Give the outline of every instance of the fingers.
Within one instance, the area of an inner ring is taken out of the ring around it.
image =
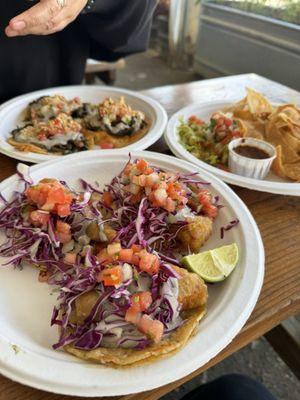
[[[62,30],[77,17],[86,4],[88,0],[76,0],[68,1],[65,7],[61,8],[56,0],[40,0],[40,2],[25,12],[13,18],[10,22],[8,27],[6,27],[5,32],[7,36],[22,36],[30,34],[41,35],[48,35]]]
[[[8,26],[5,30],[7,36],[14,36],[32,34],[42,34],[53,29],[54,25],[53,18],[57,16],[62,10],[56,1],[56,0],[46,0],[40,2],[21,14],[15,17],[10,21]]]

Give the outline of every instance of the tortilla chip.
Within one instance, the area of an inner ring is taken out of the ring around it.
[[[252,115],[256,115],[267,114],[272,113],[273,109],[272,105],[269,102],[262,94],[253,90],[254,89],[247,88],[247,97],[246,95],[248,109]]]
[[[259,93],[253,90],[248,88],[246,97],[226,110],[232,112],[240,127],[244,128],[241,131],[243,137],[251,137],[264,140],[276,147],[277,156],[272,165],[272,169],[278,176],[296,181],[300,181],[300,108],[292,104],[286,104],[273,108],[266,98]]]
[[[300,182],[300,159],[298,162],[294,163],[290,163],[284,164],[284,171],[286,176],[291,179],[297,182]]]
[[[279,177],[286,178],[285,172],[284,171],[284,167],[282,163],[282,156],[281,145],[279,145],[276,147],[276,151],[277,155],[272,164],[272,166],[271,168],[275,174],[279,176]]]
[[[272,166],[273,171],[278,175],[282,177],[286,177],[296,181],[300,181],[300,109],[295,106],[290,104],[287,104],[282,106],[277,107],[271,115],[266,125],[265,135],[265,139],[276,147],[277,153],[277,157]]]
[[[243,123],[243,131],[241,131],[243,137],[250,137],[259,139],[264,140],[265,130],[265,121],[259,119],[255,120],[243,120],[239,118],[235,119],[239,124]]]
[[[273,111],[273,107],[263,95],[253,90],[254,89],[246,88],[247,93],[246,97],[237,103],[226,109],[226,111],[232,112],[234,116],[243,120],[254,120],[260,117],[264,119]]]
[[[88,351],[76,349],[73,345],[68,345],[63,348],[68,352],[84,360],[104,364],[113,367],[128,367],[142,365],[153,362],[174,354],[182,348],[193,334],[199,322],[205,313],[205,306],[186,311],[183,317],[186,318],[184,324],[177,329],[167,337],[157,344],[154,343],[142,350],[117,348],[100,348]]]

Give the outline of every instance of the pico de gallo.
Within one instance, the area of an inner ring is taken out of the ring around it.
[[[189,117],[187,121],[181,119],[178,128],[177,128],[180,141],[184,148],[190,152],[199,159],[211,165],[228,171],[228,145],[231,140],[238,138],[242,136],[238,121],[234,120],[231,113],[225,113],[218,111],[211,116],[209,124],[194,115]]]

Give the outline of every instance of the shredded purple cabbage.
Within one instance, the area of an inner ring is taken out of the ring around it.
[[[0,256],[8,258],[4,265],[11,265],[21,268],[27,264],[37,265],[49,273],[48,284],[58,287],[58,304],[53,310],[50,324],[59,326],[60,334],[58,341],[52,348],[57,349],[71,343],[78,349],[91,350],[100,347],[118,347],[142,349],[152,342],[132,324],[125,320],[125,313],[131,305],[131,295],[141,291],[151,292],[153,302],[145,312],[148,316],[161,322],[164,326],[164,335],[168,335],[184,323],[180,315],[180,305],[178,301],[178,281],[180,277],[171,264],[180,265],[172,251],[177,248],[177,234],[186,226],[187,222],[176,218],[176,212],[170,213],[162,208],[153,206],[145,195],[138,204],[132,204],[130,200],[131,195],[125,190],[123,171],[110,182],[105,188],[113,197],[113,207],[108,207],[99,198],[103,193],[96,184],[91,184],[81,179],[83,193],[77,193],[71,205],[71,215],[61,219],[57,215],[49,214],[49,222],[44,227],[35,227],[30,224],[28,217],[31,206],[26,199],[25,191],[33,182],[29,174],[29,168],[19,164],[17,173],[24,186],[24,192],[14,192],[10,202],[0,193],[0,229],[6,234],[6,241],[0,245]],[[99,263],[88,240],[76,253],[75,263],[71,265],[65,262],[65,252],[55,228],[58,220],[70,224],[72,234],[71,247],[75,251],[79,244],[80,238],[84,241],[86,226],[92,221],[96,221],[100,229],[106,222],[117,232],[113,240],[119,240],[123,248],[128,248],[137,243],[151,253],[155,253],[161,260],[159,272],[154,275],[149,275],[135,266],[129,266],[133,273],[120,285],[106,287],[97,279],[98,275],[105,267],[104,263]],[[193,192],[210,183],[197,180],[197,174],[183,174],[177,173],[176,178],[185,188],[188,197],[193,196]],[[84,320],[79,323],[73,315],[81,296],[96,293],[96,298]],[[238,219],[221,228],[221,236],[238,223]],[[220,208],[219,197],[215,196],[213,204]],[[154,167],[154,172],[165,172],[160,169]],[[197,211],[189,210],[194,216],[198,215]],[[66,182],[60,182],[70,190]],[[174,217],[171,223],[170,216]]]
[[[230,230],[237,225],[238,225],[239,221],[238,219],[235,219],[231,221],[226,226],[222,226],[220,229],[220,235],[221,239],[223,239],[225,234],[225,232]]]

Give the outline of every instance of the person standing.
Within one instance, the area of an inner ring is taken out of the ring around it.
[[[156,5],[156,0],[42,0],[38,1],[18,0],[1,0],[0,5],[0,22],[1,26],[0,39],[0,103],[22,93],[54,86],[80,84],[83,80],[86,61],[89,57],[104,61],[113,61],[130,54],[143,51],[147,48],[151,25],[152,15]]]

